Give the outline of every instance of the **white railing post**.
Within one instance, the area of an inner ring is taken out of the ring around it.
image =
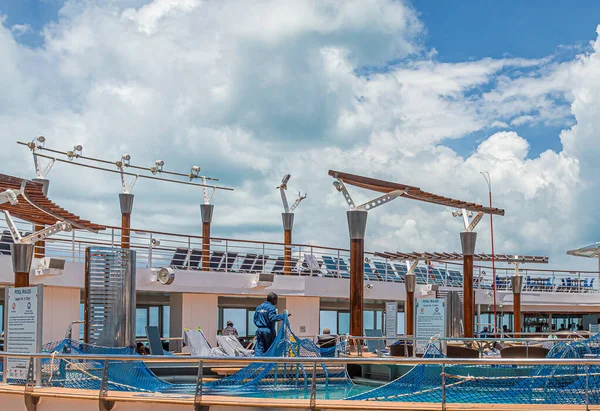
[[[225,271],[227,274],[228,270],[229,261],[228,246],[228,241],[226,238],[225,243]]]
[[[75,230],[72,230],[72,245],[71,249],[72,253],[72,261],[75,262]]]
[[[153,238],[153,233],[150,233],[149,245],[148,256],[148,268],[152,268],[153,246],[152,248]]]

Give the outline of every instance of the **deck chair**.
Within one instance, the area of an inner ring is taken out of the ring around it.
[[[159,330],[157,326],[145,326],[146,334],[148,339],[150,354],[153,355],[165,355],[165,354],[160,336]]]
[[[201,269],[201,267],[200,263],[202,259],[202,250],[200,249],[193,249],[190,254],[189,257],[189,268],[192,269],[197,270]]]
[[[186,248],[177,248],[172,258],[170,265],[172,268],[179,269],[184,269],[185,267],[185,263],[187,259],[189,252],[190,251]]]
[[[218,271],[220,268],[224,258],[225,254],[224,252],[220,251],[213,251],[210,258],[209,265],[209,269],[212,271]]]
[[[249,253],[244,258],[240,266],[240,271],[243,272],[251,272],[254,265],[258,256],[257,254],[253,254]]]
[[[284,270],[284,261],[283,257],[278,257],[278,258],[273,266],[271,270],[271,274],[282,274]]]
[[[394,263],[393,265],[397,272],[401,282],[405,282],[404,281],[405,276],[408,271],[407,267],[406,266],[402,264]]]
[[[269,256],[267,255],[258,255],[253,266],[251,271],[252,273],[263,272],[265,264],[269,261]]]
[[[11,254],[10,245],[14,243],[14,241],[10,233],[10,231],[6,230],[5,230],[0,237],[0,255],[9,255]]]
[[[385,348],[385,342],[382,338],[381,340],[366,340],[367,344],[368,351],[373,353],[379,351],[377,352],[382,352]],[[383,335],[381,329],[365,329],[365,337],[382,337]]]
[[[223,335],[216,336],[219,348],[229,356],[249,357],[253,355],[253,351],[245,349],[241,344],[238,339],[234,336],[230,335],[223,336]]]
[[[227,252],[223,261],[221,265],[221,269],[224,271],[231,271],[238,254],[237,252]]]
[[[374,273],[369,263],[365,262],[364,265],[364,279],[374,281],[378,281],[380,280],[378,276]]]
[[[392,281],[399,282],[400,280],[396,275],[394,271],[389,263],[384,263],[380,261],[375,261],[374,264],[378,274],[382,279],[390,282]]]
[[[210,344],[201,330],[197,329],[198,330],[184,330],[183,340],[185,345],[190,349],[191,356],[226,356],[225,352],[219,348],[212,348]]]
[[[323,271],[321,270],[321,266],[317,259],[314,255],[304,253],[304,261],[302,262],[299,270],[300,274],[306,275],[319,274],[323,274]]]

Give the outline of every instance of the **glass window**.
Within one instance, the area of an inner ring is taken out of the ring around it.
[[[148,309],[146,308],[136,308],[136,337],[145,337],[146,335],[145,326],[148,325]]]
[[[337,333],[338,327],[338,318],[337,311],[321,310],[320,313],[320,324],[319,333],[322,334],[324,328],[329,328],[332,334]]]
[[[376,328],[380,330],[382,330],[383,333],[385,333],[385,331],[382,323],[383,315],[382,311],[378,310],[376,311],[375,312],[375,316]]]
[[[374,311],[370,311],[366,310],[363,313],[363,327],[365,330],[368,329],[373,329],[375,328],[374,315]]]
[[[256,333],[257,328],[253,320],[255,312],[255,310],[248,310],[247,312],[247,316],[248,322],[247,320],[248,327],[248,331],[247,336],[254,336]],[[238,332],[239,334],[239,329]]]
[[[349,334],[350,313],[346,312],[338,312],[338,334]]]
[[[149,325],[151,326],[155,326],[160,327],[160,318],[159,314],[160,310],[158,306],[151,306],[153,307],[149,307]]]
[[[223,308],[223,320],[221,325],[221,329],[226,328],[226,321],[232,321],[234,325],[238,332],[238,336],[248,336],[247,331],[246,324],[247,316],[246,309],[230,308]]]
[[[170,306],[163,306],[163,337],[165,338],[170,337]]]
[[[400,334],[404,334],[405,332],[405,316],[404,312],[398,312],[397,315],[397,333]]]

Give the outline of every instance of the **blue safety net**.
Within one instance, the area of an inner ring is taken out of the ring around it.
[[[416,366],[403,376],[383,386],[349,398],[351,400],[441,403],[444,397],[447,403],[528,404],[599,404],[600,366],[553,365],[522,366],[501,364],[487,365],[447,365],[442,369],[441,365],[421,365]],[[566,343],[557,343],[548,353],[547,358],[582,358],[587,355],[599,356],[600,352],[600,336],[597,335],[586,340]],[[441,356],[439,350],[430,345],[425,356]]]
[[[308,389],[312,386],[314,377],[314,382],[317,387],[343,386],[353,384],[347,374],[345,365],[326,365],[322,363],[313,364],[271,363],[254,363],[229,376],[216,381],[207,385],[209,392],[232,391],[280,390],[289,389],[296,390],[300,388]],[[311,339],[299,339],[292,331],[287,318],[282,321],[280,330],[271,346],[263,356],[267,357],[321,357],[321,351]]]

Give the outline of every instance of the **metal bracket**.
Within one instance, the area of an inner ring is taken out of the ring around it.
[[[304,200],[307,196],[306,192],[304,196],[301,195],[301,192],[298,193],[298,198],[297,198],[292,206],[289,211],[289,212],[293,212],[298,206],[302,200]],[[288,212],[287,210],[286,212]]]
[[[204,199],[204,204],[210,204],[214,195],[216,189],[217,188],[213,187],[209,195],[209,190],[207,186],[206,188],[207,182],[207,177],[205,176],[201,176],[203,187],[202,186]]]
[[[132,180],[131,180],[130,184],[127,184],[124,167],[127,165],[122,162],[124,161],[117,161],[116,165],[120,172],[121,182],[124,194],[129,194],[133,188],[136,182],[138,177],[137,175],[133,176]]]
[[[406,259],[407,271],[408,269],[407,274],[413,274],[417,266],[418,266],[419,260],[413,260],[415,261],[407,260]]]
[[[21,235],[14,222],[8,210],[3,210],[3,212],[5,216],[6,222],[10,232],[12,238],[15,243],[20,243],[22,239]]]
[[[34,379],[34,359],[35,358],[31,357],[29,363],[26,382],[24,392],[24,401],[27,411],[37,411],[37,405],[40,401],[40,397],[34,396],[33,393],[35,384]]]
[[[104,363],[102,377],[99,394],[99,411],[112,411],[115,405],[115,401],[107,400],[108,394],[108,360],[104,360]]]
[[[348,205],[351,210],[355,210],[356,208],[355,204],[345,185],[342,180],[338,178],[333,184],[337,190],[343,194]]]
[[[195,390],[194,401],[194,411],[209,411],[210,407],[208,406],[202,405],[202,400],[203,378],[203,361],[200,361],[198,370]]]
[[[34,164],[36,172],[36,177],[41,179],[45,179],[47,175],[48,175],[56,160],[54,158],[50,160],[44,169],[42,169],[41,163],[37,155],[36,155],[34,150],[32,151],[33,155]]]
[[[403,194],[403,191],[397,190],[383,195],[375,199],[358,206],[355,210],[369,210],[373,209],[393,200]]]
[[[470,222],[469,220],[472,216],[472,212],[465,209],[461,209],[461,211],[453,211],[452,214],[455,217],[462,217],[466,233],[467,232],[472,232],[476,226],[481,220],[485,214],[483,211],[479,211],[474,218]]]
[[[45,228],[25,237],[22,237],[19,241],[15,241],[15,243],[26,244],[31,244],[45,239],[50,236],[62,231],[71,232],[72,230],[71,224],[59,221],[51,226]]]

